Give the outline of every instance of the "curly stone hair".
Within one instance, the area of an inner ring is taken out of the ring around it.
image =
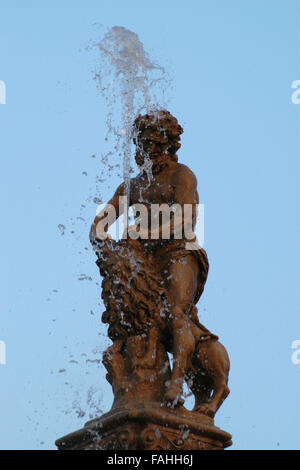
[[[117,241],[108,240],[99,247],[97,264],[103,277],[102,284],[102,296],[106,310],[102,316],[102,321],[109,324],[108,335],[112,341],[132,335],[144,334],[152,327],[159,327],[162,331],[165,327],[165,321],[169,314],[167,308],[167,292],[163,284],[163,280],[155,267],[155,260],[150,253],[145,254],[144,245],[138,240],[129,239]]]
[[[154,153],[162,155],[167,153],[173,160],[177,161],[176,151],[180,148],[180,136],[183,132],[183,128],[179,124],[176,118],[167,110],[159,110],[143,115],[138,115],[134,122],[133,129],[133,140],[136,145],[139,139],[150,144],[150,153]]]

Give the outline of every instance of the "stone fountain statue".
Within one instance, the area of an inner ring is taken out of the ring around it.
[[[90,232],[90,239],[98,258],[97,262],[102,278],[102,297],[106,309],[101,320],[108,325],[108,334],[113,343],[103,355],[103,362],[107,370],[107,379],[112,386],[114,397],[112,409],[101,417],[87,423],[84,428],[57,441],[58,448],[125,449],[161,449],[165,450],[222,449],[231,444],[231,435],[214,426],[214,416],[229,392],[228,384],[229,360],[227,352],[216,336],[198,321],[196,305],[204,289],[209,267],[206,251],[198,245],[194,231],[197,215],[198,195],[196,177],[188,167],[178,162],[176,153],[180,146],[180,136],[183,131],[176,119],[168,111],[163,110],[136,117],[133,128],[133,140],[136,146],[136,162],[140,170],[139,174],[128,182],[120,185],[107,205],[95,219]],[[112,240],[107,231],[116,218],[124,214],[127,222],[128,207],[132,207],[135,215],[135,225],[125,226],[123,237],[118,241]],[[183,387],[185,381],[196,400],[192,412],[184,408]],[[168,353],[173,357],[171,365]]]

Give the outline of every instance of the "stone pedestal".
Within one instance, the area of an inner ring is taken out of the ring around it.
[[[131,403],[128,407],[115,408],[101,417],[88,422],[83,428],[57,440],[56,444],[59,450],[221,450],[231,445],[231,435],[215,426],[212,418],[204,415],[187,410],[183,407],[173,409],[153,402]]]

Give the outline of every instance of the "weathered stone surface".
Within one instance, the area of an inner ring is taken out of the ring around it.
[[[182,129],[175,118],[165,110],[136,118],[133,135],[137,147],[136,160],[141,172],[130,181],[129,206],[144,205],[148,223],[140,223],[138,238],[132,239],[130,235],[133,227],[127,229],[123,238],[118,242],[106,237],[106,232],[112,221],[108,222],[100,232],[108,210],[108,206],[96,217],[91,229],[90,238],[97,255],[97,262],[102,278],[102,297],[106,309],[101,320],[109,325],[108,334],[113,343],[103,355],[103,362],[107,370],[107,379],[113,388],[114,402],[110,412],[89,423],[82,429],[57,441],[58,448],[125,449],[222,449],[230,445],[231,436],[214,426],[214,416],[229,392],[228,384],[229,360],[226,350],[217,337],[199,322],[196,305],[203,291],[208,273],[209,265],[206,251],[198,245],[194,233],[199,199],[196,178],[189,168],[177,162],[176,152],[180,146],[180,136]],[[178,212],[169,219],[170,238],[165,238],[163,229],[166,224],[163,218],[157,218],[157,236],[153,237],[153,204],[171,206],[177,203]],[[126,188],[122,183],[109,203],[119,217],[124,209],[119,197],[127,197]],[[183,387],[185,380],[195,399],[194,411],[184,409]],[[189,223],[187,236],[186,220],[183,215],[187,205],[192,206],[192,217]],[[173,356],[173,363],[171,368],[168,353]]]

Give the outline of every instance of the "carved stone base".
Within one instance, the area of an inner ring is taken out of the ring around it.
[[[97,419],[90,421],[81,429],[57,440],[56,444],[59,450],[181,450],[221,450],[231,445],[232,443],[230,434],[214,426],[213,419],[201,414],[188,411],[183,407],[175,409],[149,402],[132,404],[128,407],[114,409]]]

